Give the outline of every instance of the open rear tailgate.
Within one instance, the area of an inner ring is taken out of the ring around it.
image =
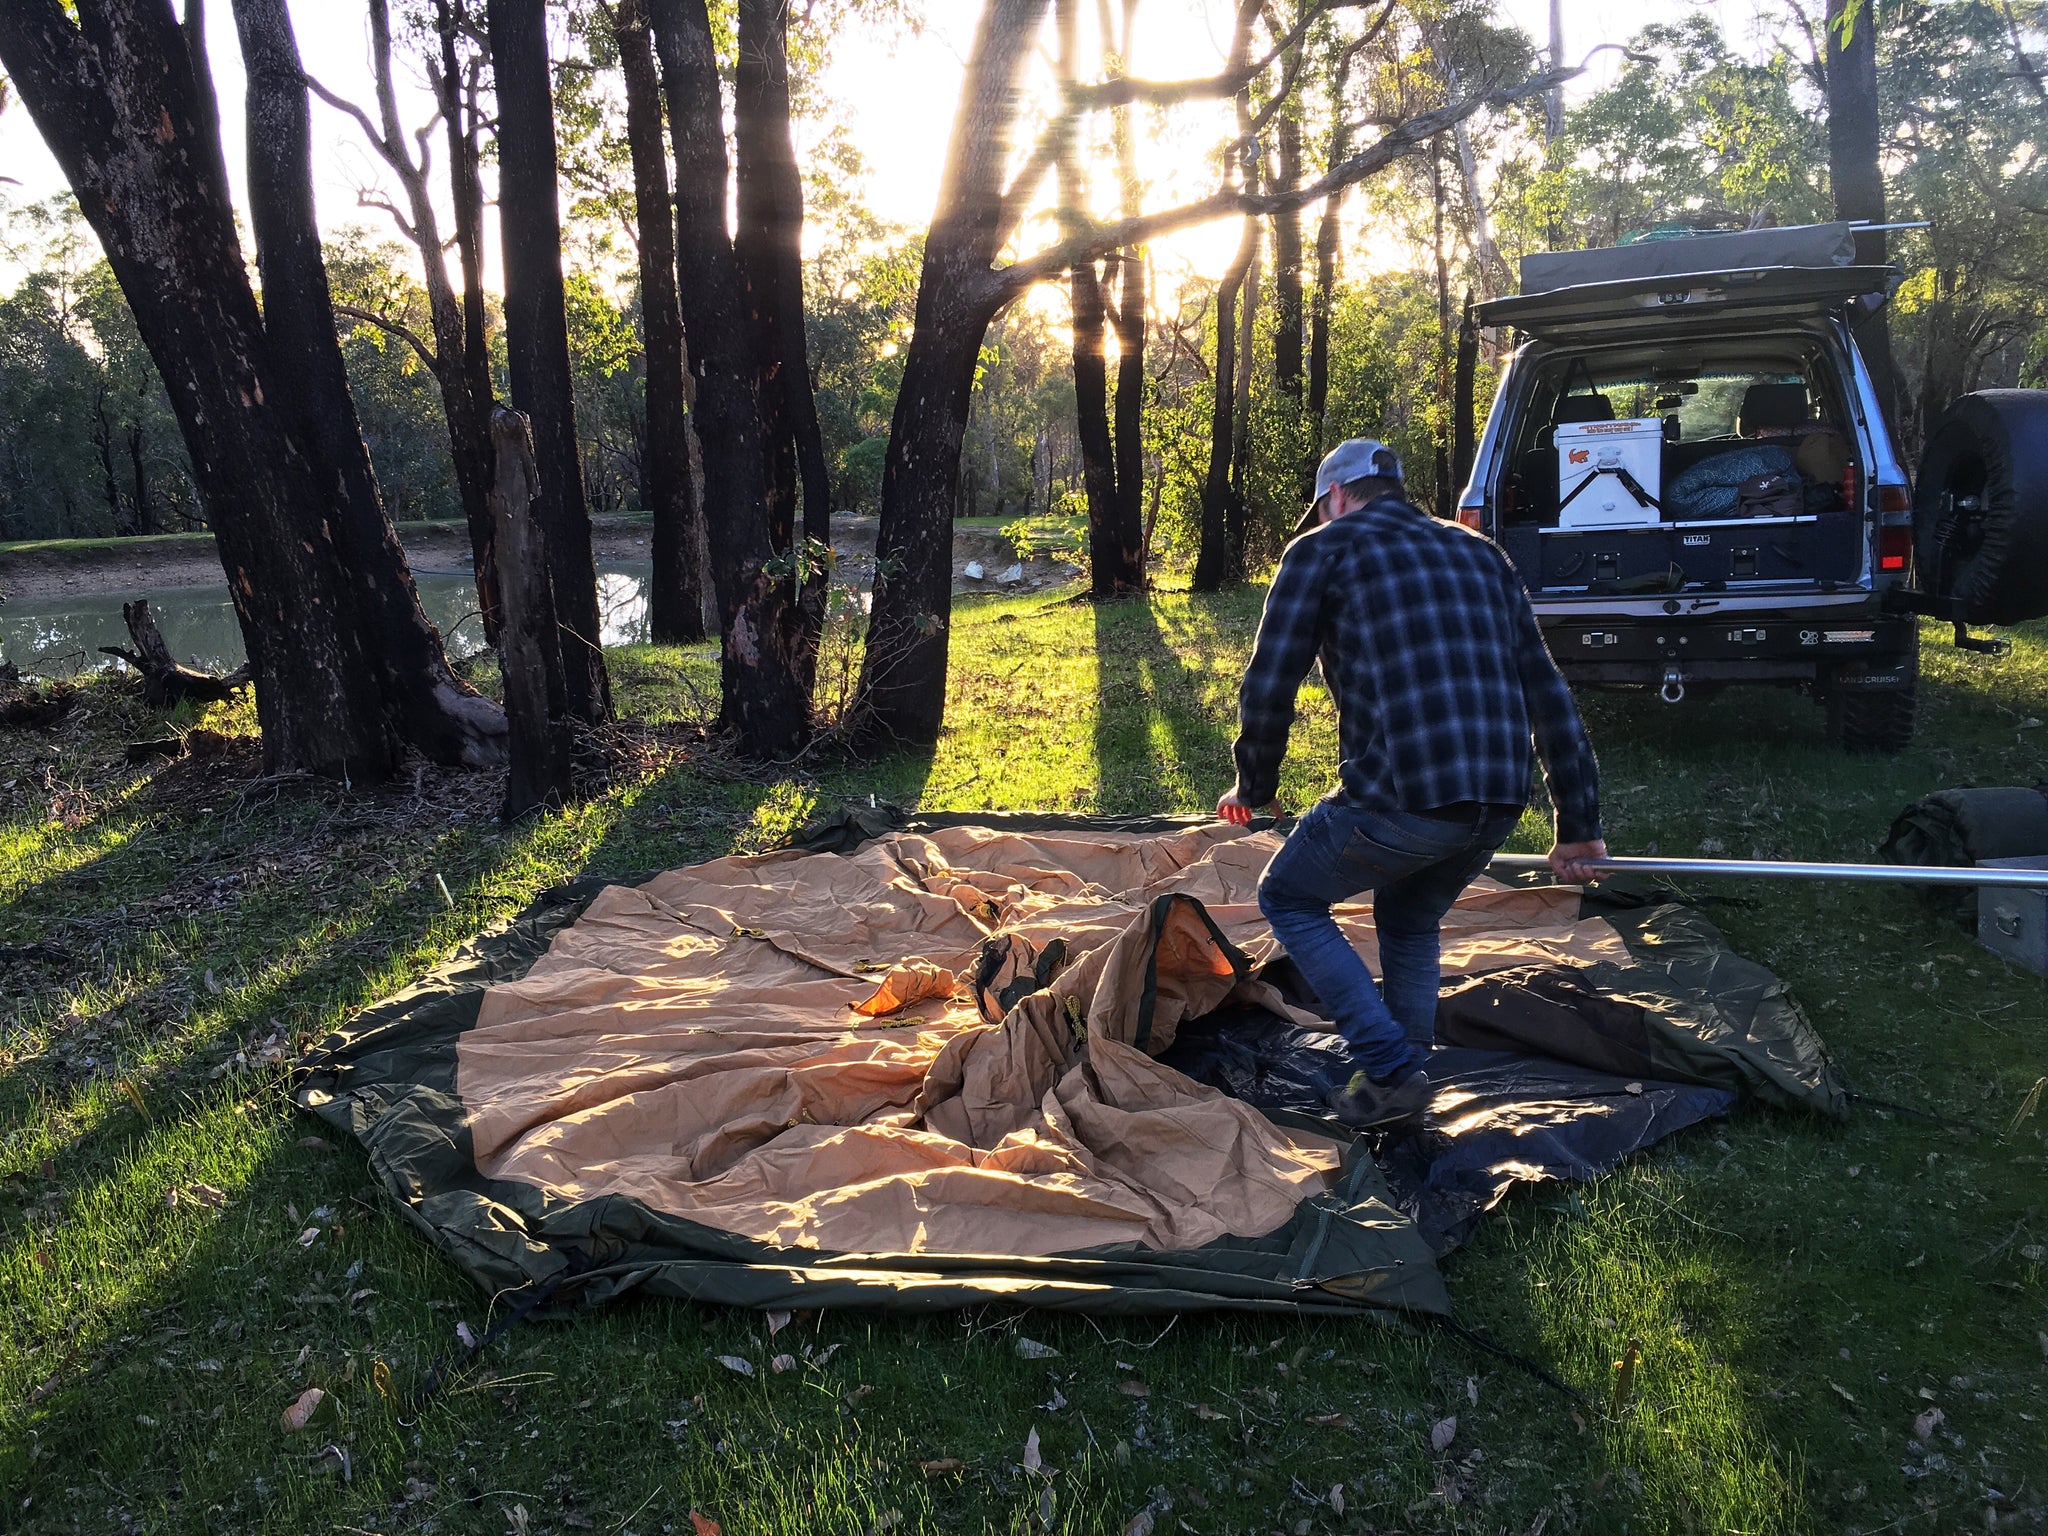
[[[1718,329],[1723,322],[1740,327],[1809,321],[1833,312],[1862,295],[1888,293],[1899,276],[1890,266],[1782,266],[1654,275],[1590,283],[1493,300],[1478,306],[1476,319],[1484,326],[1511,326],[1543,340],[1620,341],[1639,335],[1667,336],[1682,328]]]

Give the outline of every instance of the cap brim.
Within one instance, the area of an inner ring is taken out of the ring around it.
[[[1290,541],[1301,536],[1318,525],[1319,521],[1316,503],[1311,503],[1305,510],[1289,536]]]

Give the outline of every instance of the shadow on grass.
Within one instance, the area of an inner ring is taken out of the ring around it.
[[[1229,783],[1231,731],[1205,700],[1213,680],[1188,667],[1163,632],[1153,598],[1141,597],[1094,605],[1094,623],[1098,673],[1095,721],[1095,750],[1100,810],[1112,814],[1202,810]]]

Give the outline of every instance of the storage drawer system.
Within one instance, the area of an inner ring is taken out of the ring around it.
[[[1990,869],[2035,870],[2042,872],[2042,885],[2034,888],[1988,887],[1979,889],[1979,943],[2013,963],[2048,976],[2048,856],[2034,856],[1981,860],[1979,867]]]
[[[1685,586],[1740,582],[1849,582],[1860,576],[1866,525],[1857,513],[1840,511],[1786,518],[1731,519],[1591,529],[1520,526],[1502,529],[1498,538],[1531,590],[1600,589],[1679,571]]]

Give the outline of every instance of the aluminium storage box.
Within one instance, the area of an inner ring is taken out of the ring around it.
[[[1559,472],[1560,528],[1653,526],[1660,522],[1661,478],[1664,430],[1660,417],[1560,424],[1554,430]]]
[[[1979,860],[1979,867],[1990,869],[2040,870],[2042,884],[2037,888],[1981,887],[1978,893],[1980,943],[2001,957],[2035,972],[2048,976],[2048,854]]]

